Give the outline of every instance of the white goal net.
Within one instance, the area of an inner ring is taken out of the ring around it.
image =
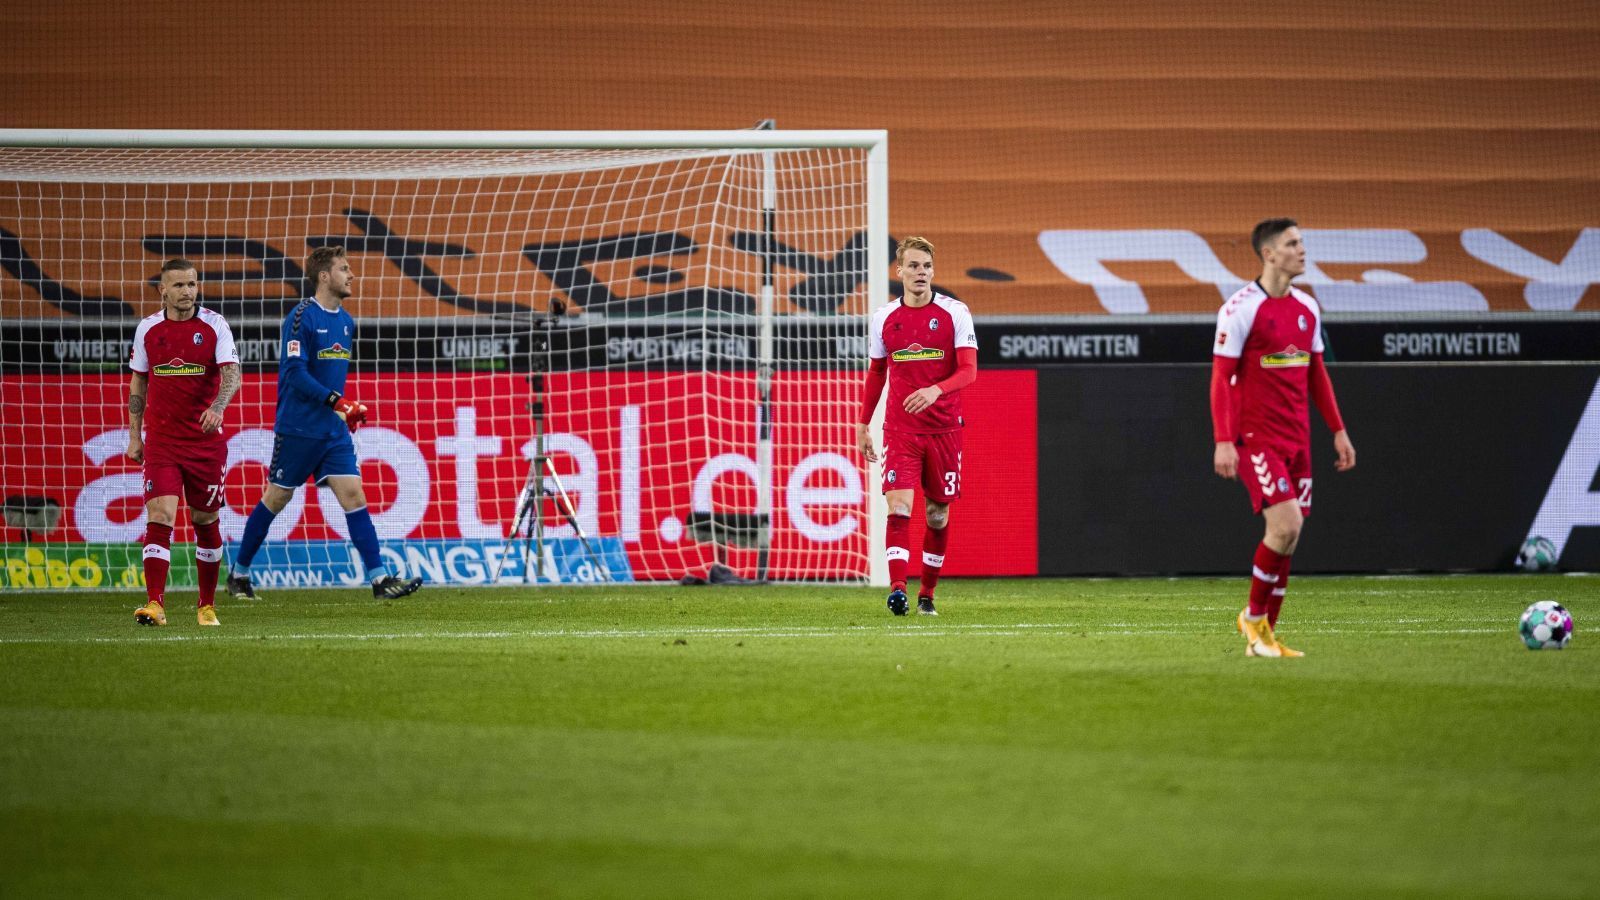
[[[301,267],[312,248],[343,245],[357,276],[348,306],[358,325],[346,394],[373,409],[354,439],[374,520],[390,567],[434,581],[460,583],[678,579],[720,562],[742,577],[781,580],[867,580],[874,486],[853,447],[868,311],[888,296],[885,135],[881,132],[483,133],[0,132],[0,441],[0,484],[5,496],[6,586],[136,586],[144,515],[140,466],[127,458],[127,355],[137,320],[158,310],[157,271],[169,256],[196,262],[203,305],[225,316],[240,346],[245,384],[228,412],[223,537],[234,546],[263,487],[272,445],[282,318],[306,294]],[[361,571],[332,491],[306,486],[279,516],[252,569],[259,587],[359,583]],[[173,585],[183,586],[192,535],[182,514],[174,545]]]

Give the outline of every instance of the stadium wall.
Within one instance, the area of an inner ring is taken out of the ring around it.
[[[1600,346],[1600,28],[1591,3],[1487,0],[1398,4],[1335,0],[1282,11],[1256,2],[1207,6],[1168,0],[918,5],[913,35],[905,10],[836,0],[794,5],[606,0],[583,4],[361,2],[334,9],[306,0],[212,6],[67,0],[0,10],[13,51],[2,60],[9,126],[67,128],[658,129],[743,127],[773,117],[781,128],[890,128],[891,230],[932,235],[940,249],[939,284],[967,301],[979,321],[983,374],[977,389],[1004,418],[975,416],[951,574],[1237,572],[1259,528],[1238,487],[1211,476],[1205,402],[1206,316],[1257,267],[1246,236],[1258,218],[1288,213],[1305,222],[1314,267],[1306,283],[1327,309],[1336,383],[1362,457],[1356,472],[1333,476],[1320,424],[1316,505],[1297,571],[1501,570],[1539,518],[1569,525],[1563,565],[1594,569],[1600,436],[1590,410]],[[71,249],[105,241],[58,224],[55,206],[91,207],[105,198],[55,194],[46,204],[0,199],[0,317],[9,358],[0,389],[100,384],[82,422],[25,422],[6,405],[7,492],[40,447],[11,435],[50,427],[94,476],[50,487],[75,507],[89,484],[137,471],[118,458],[90,464],[87,427],[121,428],[124,381],[93,373],[120,361],[126,341],[62,339],[49,327],[86,321],[109,334],[157,308],[147,282],[167,252],[195,253],[211,301],[232,317],[274,319],[300,292],[291,271],[318,235],[387,248],[371,229],[417,238],[405,208],[351,208],[352,185],[285,213],[286,232],[208,235],[188,208],[127,222],[116,257],[143,261],[126,269]],[[478,332],[450,293],[400,273],[415,260],[369,251],[352,260],[368,290],[351,305],[359,319],[459,316],[451,334]],[[455,475],[429,438],[453,413],[421,430],[388,421],[421,452],[433,490],[418,533],[450,535],[443,489]],[[480,257],[523,254],[503,300],[521,305],[550,291],[519,235],[504,247],[464,238],[484,229],[464,226],[458,239]],[[471,296],[494,288],[468,256],[429,260],[452,291]],[[622,271],[608,287],[644,299],[666,289]],[[150,63],[181,22],[184,65]],[[244,462],[229,478],[240,513],[257,477]],[[318,63],[317,29],[338,28],[337,60]],[[457,367],[417,352],[436,372],[446,398]],[[816,269],[844,258],[844,242],[814,249]],[[803,275],[779,265],[780,304]],[[311,501],[300,535],[327,534]],[[510,440],[523,425],[477,414]],[[483,517],[504,516],[505,497],[490,497]],[[271,340],[250,343],[265,367]]]
[[[1314,420],[1315,493],[1297,572],[1508,571],[1522,539],[1538,534],[1556,543],[1564,569],[1600,570],[1600,365],[1338,365],[1332,374],[1360,456],[1355,471],[1335,474],[1329,434]],[[986,370],[969,393],[963,484],[948,572],[953,575],[1234,573],[1261,529],[1240,486],[1211,473],[1206,365],[1108,365]],[[508,399],[486,404],[482,379],[518,377],[508,374],[425,375],[391,373],[353,375],[355,390],[390,396],[377,427],[362,430],[360,447],[377,529],[386,541],[483,543],[484,532],[510,520],[532,423]],[[120,376],[56,375],[0,382],[0,399],[12,410],[51,408],[47,401],[68,403],[82,415],[16,423],[19,434],[0,448],[7,492],[51,496],[64,510],[53,544],[134,544],[142,528],[138,467],[125,459]],[[617,488],[622,436],[608,390],[639,400],[652,392],[692,389],[693,375],[641,377],[601,373],[572,392],[593,399],[591,408],[554,414],[550,427],[573,434],[593,453],[593,468],[571,478],[590,533],[617,537],[637,580],[673,579],[713,560],[710,546],[694,547],[665,521],[627,524],[640,507]],[[864,530],[839,527],[864,512],[868,482],[850,482],[850,434],[835,443],[779,456],[774,572],[781,578],[826,576],[828,561],[864,551]],[[237,406],[259,417],[232,430],[223,533],[236,540],[270,452],[271,378],[249,375]],[[342,542],[331,500],[309,491],[280,518],[274,540]],[[644,508],[672,510],[680,523],[692,513],[689,488],[709,460],[686,457],[675,468],[655,466],[639,490],[657,495]],[[503,451],[483,454],[466,467],[445,447],[468,427],[477,438],[496,437]],[[18,530],[7,528],[7,586],[34,586]],[[719,501],[736,508],[753,497],[735,470],[719,475]],[[37,448],[54,446],[83,459],[66,469],[36,465]],[[666,431],[684,424],[646,422],[637,441],[685,447]],[[852,499],[815,503],[809,498],[856,483]],[[734,551],[731,564],[748,568],[750,552]],[[65,470],[75,483],[55,483]]]

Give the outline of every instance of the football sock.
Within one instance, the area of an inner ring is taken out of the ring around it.
[[[147,522],[145,545],[143,551],[143,569],[146,582],[148,600],[164,606],[164,593],[170,565],[170,542],[173,526]]]
[[[372,582],[388,574],[380,554],[378,539],[368,509],[364,506],[355,510],[345,511],[345,518],[351,541],[356,547],[362,559],[368,581]]]
[[[194,527],[196,535],[196,561],[199,595],[198,605],[203,607],[214,604],[222,553],[220,529],[217,520],[207,524],[196,524]]]
[[[247,518],[236,557],[231,567],[232,574],[239,576],[247,576],[254,556],[265,539],[276,514],[259,501]]]
[[[891,586],[896,589],[903,590],[906,584],[909,555],[909,530],[910,520],[909,516],[891,514],[887,517],[886,538],[886,550]]]
[[[1279,580],[1278,569],[1284,557],[1272,550],[1263,541],[1256,549],[1254,560],[1247,617],[1253,621],[1267,615],[1269,611],[1268,603],[1272,590]]]
[[[1268,620],[1275,629],[1288,585],[1292,556],[1283,554],[1278,571],[1278,581],[1270,593],[1268,601]]]
[[[919,597],[933,597],[945,556],[948,534],[948,525],[942,528],[929,527],[925,530],[922,551],[922,566],[919,581]]]

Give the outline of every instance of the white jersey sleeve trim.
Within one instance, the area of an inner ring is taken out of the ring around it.
[[[240,363],[235,340],[227,323],[220,314],[205,308],[200,308],[198,314],[202,320],[212,328],[216,335],[215,362],[220,365]]]
[[[887,357],[888,353],[883,336],[886,321],[889,315],[900,306],[900,301],[895,300],[881,307],[873,313],[869,326],[869,359],[878,359]]]
[[[973,321],[969,308],[961,301],[939,294],[935,300],[945,307],[951,315],[955,330],[954,347],[958,349],[963,348],[977,349],[978,345]]]
[[[1257,311],[1266,298],[1265,293],[1252,281],[1232,295],[1223,305],[1219,311],[1213,350],[1213,355],[1237,359],[1241,357]]]
[[[163,319],[165,312],[160,311],[141,320],[137,327],[132,340],[132,351],[128,365],[131,370],[144,374],[148,374],[151,368],[145,341],[147,335],[151,329]]]
[[[1292,295],[1308,309],[1312,318],[1311,325],[1311,330],[1313,334],[1311,352],[1316,353],[1321,353],[1325,352],[1322,333],[1320,305],[1312,296],[1301,290],[1291,288]]]

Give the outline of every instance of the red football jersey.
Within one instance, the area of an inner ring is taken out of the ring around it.
[[[1286,297],[1271,297],[1256,281],[1240,289],[1220,308],[1213,355],[1240,359],[1235,385],[1239,404],[1237,420],[1238,437],[1245,441],[1293,450],[1309,444],[1309,411],[1308,384],[1312,354],[1323,353],[1319,305],[1310,295],[1291,287]]]
[[[961,348],[978,348],[971,313],[961,301],[936,293],[930,303],[920,307],[906,306],[902,300],[896,300],[878,309],[872,317],[869,332],[869,354],[872,359],[888,357],[887,400],[884,423],[884,430],[932,434],[954,431],[963,427],[960,391],[943,395],[932,407],[914,415],[903,409],[906,398],[916,390],[936,384],[954,374],[957,368],[956,349]]]
[[[235,341],[223,317],[209,309],[197,308],[195,316],[183,321],[167,319],[164,310],[141,320],[135,332],[129,368],[149,376],[148,401],[145,415],[146,441],[209,442],[225,440],[221,429],[208,435],[201,431],[199,418],[218,393],[221,366],[239,362]]]

